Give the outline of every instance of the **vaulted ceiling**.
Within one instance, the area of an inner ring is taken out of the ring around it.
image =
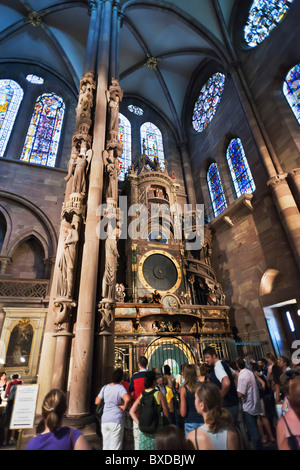
[[[204,59],[213,57],[222,61],[227,54],[221,27],[215,9],[213,0],[128,0],[119,1],[123,15],[123,19],[120,34],[120,83],[125,96],[137,96],[150,104],[179,129],[185,97],[194,73]],[[77,90],[82,74],[90,20],[88,12],[88,1],[76,0],[0,0],[0,57],[2,62],[13,61],[41,64],[61,76]],[[233,7],[236,0],[219,0],[219,5],[225,24],[229,24]],[[156,68],[147,67],[147,60],[154,57],[156,60]]]

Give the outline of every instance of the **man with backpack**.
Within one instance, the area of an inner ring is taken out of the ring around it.
[[[155,450],[155,439],[156,433],[163,425],[163,416],[169,419],[169,409],[165,398],[162,392],[156,389],[157,381],[155,372],[150,371],[145,374],[144,385],[145,383],[145,389],[136,400],[130,410],[130,415],[136,425],[138,425],[140,432],[139,441],[139,445],[135,450]]]
[[[128,391],[132,396],[134,402],[145,389],[144,379],[147,372],[148,361],[145,356],[140,356],[138,362],[138,372],[134,373],[130,381]],[[133,428],[134,446],[135,450],[139,450],[139,435],[140,433],[138,425],[133,421]]]
[[[208,376],[209,380],[217,385],[220,389],[223,400],[223,407],[231,413],[233,420],[234,424],[237,428],[238,424],[239,404],[239,400],[235,383],[234,376],[234,371],[230,367],[225,361],[221,361],[218,357],[215,349],[211,345],[203,351],[204,357],[205,362],[211,367],[212,371]]]

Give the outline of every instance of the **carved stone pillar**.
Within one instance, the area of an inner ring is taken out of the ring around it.
[[[300,266],[300,214],[286,179],[287,174],[283,174],[270,179],[267,184],[271,188],[275,203],[282,223],[284,228],[297,264],[299,270]]]
[[[99,46],[99,50],[97,70],[97,90],[95,102],[95,114],[93,132],[93,156],[90,169],[85,230],[85,239],[82,256],[76,327],[70,385],[68,417],[80,417],[90,414],[90,399],[94,345],[94,334],[97,293],[98,266],[99,260],[99,241],[97,233],[97,226],[100,221],[96,211],[102,202],[103,182],[103,172],[104,168],[102,154],[105,147],[106,121],[107,108],[106,93],[108,86],[108,79],[112,5],[112,1],[103,1]]]
[[[75,306],[73,297],[77,295],[75,283],[75,278],[77,254],[82,222],[85,218],[85,203],[87,184],[86,177],[91,165],[92,156],[90,128],[92,123],[91,112],[93,105],[95,85],[93,74],[89,72],[82,77],[80,84],[80,90],[76,112],[75,130],[73,136],[71,156],[68,165],[68,174],[65,179],[67,183],[62,211],[62,219],[50,294],[47,318],[41,356],[38,381],[39,385],[38,407],[39,409],[46,393],[54,386],[65,390],[66,378],[69,365],[69,347],[72,336],[71,327],[71,319],[68,314],[64,320],[58,320],[58,310],[65,313]]]

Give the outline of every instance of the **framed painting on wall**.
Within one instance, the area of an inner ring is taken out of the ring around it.
[[[47,312],[46,308],[12,308],[4,308],[5,318],[1,335],[1,343],[2,347],[1,356],[1,365],[7,374],[19,372],[24,380],[34,381],[37,375],[37,370],[43,331],[45,317]]]

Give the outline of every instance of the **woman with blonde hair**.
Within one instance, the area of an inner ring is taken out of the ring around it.
[[[57,389],[52,389],[45,397],[42,406],[42,417],[44,421],[45,427],[44,431],[30,440],[26,447],[26,450],[92,450],[81,431],[66,426],[62,427],[63,418],[67,408],[66,399],[64,393]]]
[[[199,380],[198,382],[197,371],[195,364],[189,364],[185,366],[183,374],[184,378],[184,382],[182,386],[179,391],[180,399],[180,406],[179,411],[182,418],[184,418],[184,424],[185,436],[187,436],[190,431],[197,428],[203,424],[203,417],[197,413],[195,406],[195,394]]]
[[[222,408],[222,399],[220,391],[216,384],[209,382],[203,382],[198,385],[196,392],[195,405],[197,412],[204,418],[204,425],[199,428],[192,431],[188,434],[187,438],[194,446],[196,450],[241,450],[239,435],[233,426],[231,414],[226,409]]]

